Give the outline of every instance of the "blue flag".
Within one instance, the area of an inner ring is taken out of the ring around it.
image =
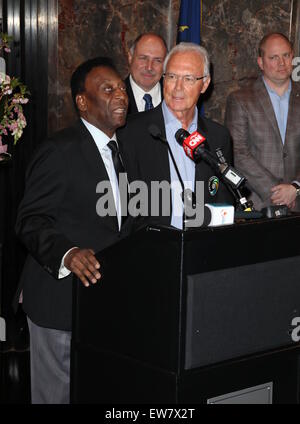
[[[178,30],[177,43],[184,42],[192,42],[200,45],[201,41],[201,0],[181,0],[180,11],[178,26]],[[198,108],[201,116],[204,116],[204,106],[201,98],[198,103]]]
[[[181,0],[178,30],[177,44],[183,41],[188,42],[192,42],[200,45],[201,39],[201,0]]]

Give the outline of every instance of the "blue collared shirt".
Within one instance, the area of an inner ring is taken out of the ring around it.
[[[263,80],[271,100],[273,108],[281,136],[282,142],[284,144],[286,132],[289,105],[289,101],[291,90],[291,81],[289,82],[289,86],[287,91],[280,97],[275,91],[270,88],[263,77]]]
[[[173,114],[168,108],[164,100],[162,103],[162,109],[165,125],[166,133],[166,137],[178,168],[179,172],[184,184],[185,188],[188,188],[194,191],[195,179],[195,163],[186,155],[184,150],[175,139],[175,134],[178,129],[182,128],[182,124]],[[179,229],[182,229],[182,222],[183,204],[181,196],[182,192],[178,177],[169,153],[170,175],[172,184],[176,184],[177,189],[172,189],[172,210],[171,225]],[[196,106],[193,119],[188,129],[189,132],[191,133],[197,130],[198,118],[198,110]]]

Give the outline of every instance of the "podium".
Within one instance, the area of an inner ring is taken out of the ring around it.
[[[300,215],[283,218],[245,222],[226,227],[200,229],[184,232],[167,228],[149,227],[96,254],[101,266],[102,279],[86,289],[79,281],[74,282],[72,347],[71,358],[71,403],[166,403],[170,404],[241,403],[299,403],[299,382],[300,346],[295,339],[298,330],[292,324],[294,318],[300,317]]]

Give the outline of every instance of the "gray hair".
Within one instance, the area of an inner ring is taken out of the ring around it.
[[[207,77],[203,80],[205,81],[210,75],[210,63],[209,56],[207,51],[204,47],[200,46],[197,44],[189,42],[182,42],[180,43],[174,47],[172,49],[168,54],[165,59],[163,68],[165,72],[169,61],[172,56],[177,53],[194,52],[200,56],[204,63],[204,75]]]

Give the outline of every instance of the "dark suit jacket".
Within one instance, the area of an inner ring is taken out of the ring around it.
[[[128,115],[134,114],[138,113],[138,110],[133,92],[130,82],[129,75],[125,80],[126,88],[129,101],[128,111]],[[163,99],[163,81],[162,79],[160,81],[161,91],[162,101]]]
[[[170,182],[170,171],[168,151],[167,146],[160,141],[153,138],[149,133],[148,128],[150,124],[156,124],[161,130],[165,138],[165,127],[161,104],[157,107],[149,111],[130,116],[128,120],[127,125],[118,131],[118,139],[120,143],[126,145],[125,157],[130,180],[139,179],[147,183],[149,193],[152,181],[166,181]],[[220,147],[229,164],[232,160],[232,153],[229,133],[226,128],[206,118],[198,117],[198,130],[202,133],[206,135],[210,150],[214,153],[216,148]],[[195,177],[196,181],[204,181],[204,199],[205,203],[234,203],[232,196],[222,182],[215,196],[210,195],[208,184],[209,180],[217,174],[205,162],[201,161],[196,165],[196,170]],[[160,215],[159,217],[151,217],[143,219],[143,225],[151,223],[162,225],[170,225],[171,221],[171,216],[164,216]]]
[[[227,100],[225,123],[229,130],[233,140],[235,165],[246,177],[253,190],[250,197],[253,201],[256,208],[260,209],[270,204],[271,187],[281,183],[289,183],[295,180],[300,181],[300,127],[299,123],[300,109],[300,89],[299,84],[292,83],[292,89],[290,97],[285,143],[282,142],[276,118],[270,98],[262,79],[258,78],[253,84],[230,94]],[[297,209],[300,210],[300,203],[298,198],[297,203]]]
[[[58,280],[58,273],[62,257],[71,247],[92,248],[96,252],[116,242],[122,237],[128,233],[130,226],[130,219],[126,220],[121,232],[118,229],[117,217],[99,217],[96,212],[96,204],[101,195],[96,193],[96,185],[103,180],[108,180],[106,169],[95,143],[90,134],[82,122],[78,121],[74,126],[60,131],[40,145],[30,164],[27,172],[26,187],[24,197],[20,205],[16,226],[16,230],[20,238],[28,249],[29,253],[21,278],[20,289],[23,288],[23,308],[33,322],[44,327],[66,330],[71,330],[72,292],[72,274],[65,278]]]

